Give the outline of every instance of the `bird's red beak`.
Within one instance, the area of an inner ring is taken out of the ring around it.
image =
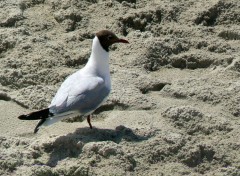
[[[122,43],[129,43],[127,40],[123,39],[119,39],[115,42]]]

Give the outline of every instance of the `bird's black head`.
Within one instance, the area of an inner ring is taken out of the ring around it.
[[[119,39],[112,31],[106,30],[103,30],[99,31],[97,34],[96,32],[96,36],[97,36],[99,40],[101,45],[102,45],[103,49],[107,51],[108,53],[109,49],[109,45],[110,46],[115,43],[129,43],[128,41],[123,39]]]

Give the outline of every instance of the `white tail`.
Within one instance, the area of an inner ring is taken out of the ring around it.
[[[74,115],[79,115],[79,113],[75,111],[67,111],[69,112],[60,113],[62,114],[57,114],[52,117],[47,118],[45,122],[44,122],[42,126],[49,126],[57,122],[70,117],[74,117]]]

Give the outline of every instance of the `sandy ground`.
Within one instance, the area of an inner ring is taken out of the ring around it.
[[[46,176],[113,175],[175,175],[240,176],[240,11],[240,0],[206,0],[202,1],[188,0],[85,0],[6,0],[0,2],[0,166],[0,175]],[[75,117],[40,130],[38,134],[32,134],[37,121],[20,121],[16,118],[22,114],[47,107],[62,81],[70,74],[84,66],[90,54],[91,43],[94,33],[103,29],[110,29],[118,35],[130,41],[130,45],[118,45],[111,48],[111,64],[112,92],[106,103],[95,112],[92,122],[94,129],[90,130],[85,118]]]

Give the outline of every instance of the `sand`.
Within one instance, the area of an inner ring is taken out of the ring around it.
[[[184,175],[225,176],[240,176],[240,8],[239,0],[206,0],[202,1],[188,0],[73,0],[6,0],[0,2],[0,166],[0,175],[47,176],[114,175],[147,175],[180,176]],[[91,43],[95,33],[103,29],[113,30],[118,36],[129,40],[130,45],[113,45],[110,52],[111,66],[112,92],[106,103],[95,112],[92,119],[93,129],[89,129],[85,117],[74,117],[40,130],[38,134],[32,134],[37,121],[20,121],[16,118],[22,114],[47,107],[62,81],[69,75],[84,66],[90,54]]]

